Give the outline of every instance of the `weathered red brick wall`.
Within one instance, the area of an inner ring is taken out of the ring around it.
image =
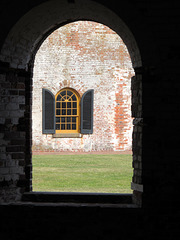
[[[115,151],[131,149],[132,139],[131,97],[131,78],[134,74],[129,54],[125,45],[120,37],[113,31],[109,28],[99,23],[87,21],[78,21],[64,26],[58,29],[49,36],[44,42],[37,53],[35,61],[33,83],[33,150],[50,151],[108,151],[106,150]],[[52,135],[46,135],[42,134],[42,88],[46,88],[50,90],[55,94],[64,87],[71,87],[78,91],[80,95],[89,89],[94,89],[94,131],[92,135],[85,135],[81,138],[52,138]]]

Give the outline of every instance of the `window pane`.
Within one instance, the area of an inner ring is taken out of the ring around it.
[[[66,115],[66,110],[62,110],[62,115]]]
[[[67,111],[67,115],[71,115],[71,109],[68,109]]]
[[[56,130],[60,130],[60,124],[56,124]]]
[[[62,108],[66,108],[66,102],[62,102]]]
[[[70,97],[73,93],[71,91],[67,91],[67,95]]]
[[[75,109],[73,109],[73,115],[77,115],[77,110]]]
[[[61,122],[64,123],[65,121],[65,117],[61,117]]]
[[[66,95],[66,91],[64,91],[60,93],[62,95],[60,96],[65,96]]]
[[[58,108],[56,111],[56,115],[60,115],[60,110]]]
[[[67,130],[70,130],[71,128],[71,124],[67,124]]]
[[[73,101],[76,101],[77,100],[75,95],[73,95],[72,98]]]
[[[61,130],[65,130],[65,124],[61,124]]]
[[[60,93],[57,97],[57,101],[60,101],[61,99]]]
[[[75,123],[76,123],[76,117],[72,117],[72,122]]]
[[[76,130],[76,124],[72,124],[72,130]]]
[[[67,102],[67,108],[71,108],[71,102]]]
[[[56,104],[56,108],[60,108],[60,102],[57,102]]]
[[[73,102],[73,108],[77,108],[77,102]]]
[[[60,123],[60,117],[56,117],[56,123]]]
[[[67,122],[71,122],[71,117],[67,117]]]

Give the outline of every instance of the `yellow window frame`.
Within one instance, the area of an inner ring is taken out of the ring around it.
[[[71,88],[63,88],[56,94],[55,99],[56,104],[55,105],[56,125],[56,134],[60,134],[60,133],[64,134],[79,133],[80,131],[80,96],[77,91]]]

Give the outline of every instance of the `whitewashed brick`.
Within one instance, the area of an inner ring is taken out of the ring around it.
[[[36,54],[33,77],[33,99],[32,114],[33,122],[32,126],[33,130],[33,149],[46,150],[65,151],[69,150],[73,151],[122,150],[131,149],[132,139],[131,99],[131,78],[134,73],[130,57],[126,47],[120,37],[110,29],[104,25],[93,22],[82,21],[66,25],[57,30],[46,39]],[[42,135],[42,88],[46,88],[52,91],[54,95],[63,87],[71,87],[78,91],[81,95],[89,89],[94,89],[94,133],[89,136],[84,135],[82,138],[66,139],[60,139],[52,138],[52,135]],[[120,122],[124,123],[124,128],[119,127]],[[120,105],[119,111],[115,108]],[[123,107],[123,113],[120,111]]]

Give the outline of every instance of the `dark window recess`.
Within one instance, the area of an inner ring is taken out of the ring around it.
[[[60,124],[56,124],[56,130],[60,130]]]
[[[64,92],[61,92],[61,96],[65,96],[66,95],[66,91],[62,91]]]
[[[44,134],[53,133],[51,134],[55,133],[55,98],[53,94],[48,90],[46,89],[42,89],[42,102],[43,106],[42,121],[42,126],[43,126],[42,130]]]
[[[67,91],[67,95],[70,97],[72,94],[72,92],[71,91]]]
[[[60,101],[61,100],[61,96],[59,95],[58,94],[57,101]]]
[[[77,101],[75,94],[74,96],[73,94],[72,99],[73,101]]]
[[[77,115],[77,110],[75,109],[73,109],[73,114],[71,115]]]
[[[60,103],[58,101],[56,104],[56,108],[60,108]]]
[[[93,106],[94,90],[91,89],[84,93],[81,100],[81,133],[86,134],[92,134],[93,132]]]
[[[56,110],[56,115],[60,115],[60,110]]]
[[[56,117],[56,123],[59,123],[60,121],[60,117]]]
[[[76,117],[72,117],[72,122],[75,123],[76,123]]]

